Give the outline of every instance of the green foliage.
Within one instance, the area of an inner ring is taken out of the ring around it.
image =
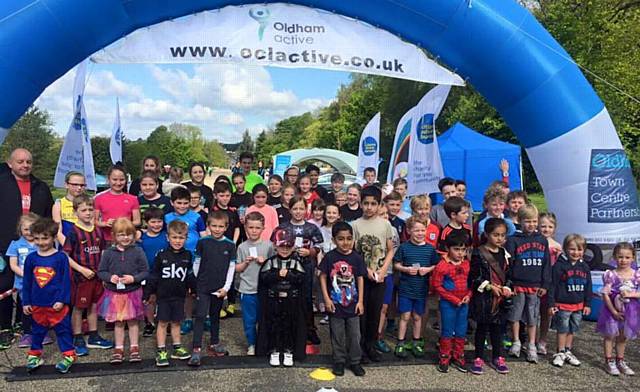
[[[240,144],[237,149],[238,155],[243,152],[252,152],[253,154],[255,147],[251,137],[248,129],[245,129],[244,134],[243,132],[242,140]]]
[[[92,151],[93,155],[94,167],[96,173],[106,174],[108,170],[112,163],[110,155],[110,137],[96,136],[91,138]]]

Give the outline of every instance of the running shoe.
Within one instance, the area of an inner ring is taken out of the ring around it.
[[[186,335],[192,332],[193,328],[193,320],[191,319],[186,319],[182,321],[181,326],[181,335]]]
[[[114,343],[111,341],[104,338],[99,335],[94,336],[96,337],[89,337],[87,342],[87,346],[88,348],[99,349],[110,349],[114,347]]]
[[[484,372],[484,361],[480,358],[475,358],[473,362],[473,364],[470,369],[470,372],[475,375],[482,375]]]
[[[374,348],[378,351],[384,353],[388,353],[392,351],[392,350],[389,346],[383,339],[378,339],[374,344]]]
[[[18,348],[30,348],[32,343],[32,335],[30,334],[23,334],[20,338],[18,344]]]
[[[581,363],[577,358],[570,350],[566,350],[565,353],[565,361],[571,365],[576,367],[581,365]]]
[[[44,360],[39,356],[33,355],[29,355],[27,359],[26,369],[29,373],[33,371],[39,367],[44,363]]]
[[[498,357],[497,359],[493,360],[492,359],[491,366],[494,370],[500,374],[505,374],[509,373],[509,369],[506,364],[505,358],[503,357]]]
[[[65,355],[62,360],[58,362],[55,366],[56,371],[57,371],[62,374],[64,374],[68,373],[71,367],[75,361],[75,357],[73,356],[69,356]]]
[[[169,366],[168,352],[165,350],[159,350],[156,355],[156,366],[159,367],[164,367]]]
[[[171,354],[171,359],[186,360],[190,358],[191,354],[184,347],[180,346],[174,346],[173,350]]]
[[[86,343],[83,337],[79,337],[73,340],[75,341],[73,342],[76,354],[79,357],[88,355],[89,353]]]
[[[617,367],[621,373],[627,376],[634,376],[635,372],[628,366],[624,360],[625,359],[621,359],[616,361]]]

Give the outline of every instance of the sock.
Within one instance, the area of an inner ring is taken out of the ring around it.
[[[94,331],[89,331],[89,337],[92,339],[97,339],[99,336],[97,330],[92,330]]]
[[[75,341],[76,340],[83,339],[83,334],[81,333],[79,334],[74,334],[73,336]]]
[[[175,350],[181,347],[181,344],[179,343],[175,343],[177,344],[173,344],[172,346],[174,350]]]
[[[571,347],[567,346],[566,347],[565,345],[564,352],[567,352],[571,351]]]
[[[624,361],[624,357],[620,357],[616,356],[616,360],[617,362]]]
[[[157,349],[158,352],[165,351],[166,351],[166,347],[164,346],[158,346]]]
[[[139,349],[138,345],[130,345],[130,351],[133,352],[139,351]]]
[[[614,361],[613,360],[613,358],[611,357],[605,357],[605,361],[608,362]]]
[[[116,345],[115,348],[116,350],[120,350],[122,351],[124,350],[124,346],[122,345]]]

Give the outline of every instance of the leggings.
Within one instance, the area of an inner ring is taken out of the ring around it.
[[[492,349],[492,361],[503,355],[502,354],[503,325],[498,323],[478,323],[475,332],[475,358],[484,358],[485,341],[487,333],[489,332]]]

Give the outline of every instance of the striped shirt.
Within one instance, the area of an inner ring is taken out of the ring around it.
[[[401,244],[398,250],[394,255],[394,261],[401,263],[405,267],[410,267],[414,266],[427,267],[438,264],[439,257],[434,247],[427,243],[421,245],[417,245],[409,241]],[[412,275],[405,273],[401,273],[398,289],[401,296],[413,299],[422,299],[426,297],[429,283],[429,275],[422,276],[418,275]]]
[[[93,230],[88,231],[84,228],[77,225],[73,225],[67,235],[63,249],[75,262],[82,266],[90,269],[95,272],[98,270],[102,250],[106,249],[106,244],[103,233],[96,225]],[[86,280],[81,274],[76,273],[76,280]]]

